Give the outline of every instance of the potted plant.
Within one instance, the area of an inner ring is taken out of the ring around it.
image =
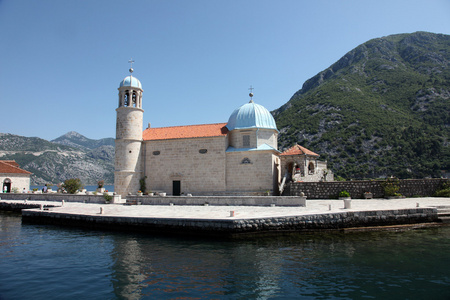
[[[104,180],[100,180],[99,182],[98,180],[98,186],[97,191],[101,193],[104,193],[105,192],[104,185]]]
[[[350,193],[344,190],[339,193],[339,199],[344,201],[344,209],[350,209],[351,207],[351,200]]]
[[[365,192],[363,196],[364,196],[365,199],[372,199],[373,198],[373,194],[370,192]]]
[[[142,191],[139,190],[137,194],[138,196],[142,196],[143,195]]]

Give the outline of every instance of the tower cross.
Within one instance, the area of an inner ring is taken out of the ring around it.
[[[254,88],[253,89],[252,84],[249,89],[251,93],[252,93],[252,92]]]
[[[135,62],[132,58],[127,62],[130,63],[130,68],[132,68],[132,64]]]

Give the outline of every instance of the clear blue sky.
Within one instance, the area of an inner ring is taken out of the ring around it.
[[[155,127],[226,122],[234,109],[249,101],[248,95],[250,84],[254,87],[254,101],[270,110],[276,109],[288,101],[306,80],[329,66],[358,45],[372,39],[392,34],[422,31],[450,34],[450,0],[376,0],[371,1],[353,0],[306,1],[300,0],[147,0],[143,1],[85,0],[0,0],[0,119],[0,132],[28,136],[36,136],[50,140],[71,131],[76,131],[92,139],[115,136],[115,123],[119,83],[128,73],[130,57],[135,60],[133,73],[143,84],[144,129],[149,121]]]

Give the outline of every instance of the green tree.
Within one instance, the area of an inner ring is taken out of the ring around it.
[[[64,181],[63,187],[67,192],[71,194],[75,194],[78,190],[82,189],[84,186],[79,178],[71,178],[73,179],[68,179]]]

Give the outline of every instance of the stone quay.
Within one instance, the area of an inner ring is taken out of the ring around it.
[[[287,232],[301,232],[331,230],[347,230],[357,228],[382,228],[386,226],[398,226],[416,224],[423,226],[439,224],[438,207],[450,207],[450,198],[422,198],[352,200],[351,206],[345,206],[343,200],[306,200],[305,205],[287,206],[278,206],[274,204],[267,206],[217,205],[206,204],[200,205],[181,205],[173,202],[163,205],[142,205],[100,204],[90,203],[18,200],[0,200],[0,209],[5,210],[11,205],[24,206],[22,212],[23,223],[48,224],[83,227],[95,229],[135,231],[135,232],[230,237],[252,234],[277,234]],[[30,205],[40,205],[36,208],[26,209]]]

